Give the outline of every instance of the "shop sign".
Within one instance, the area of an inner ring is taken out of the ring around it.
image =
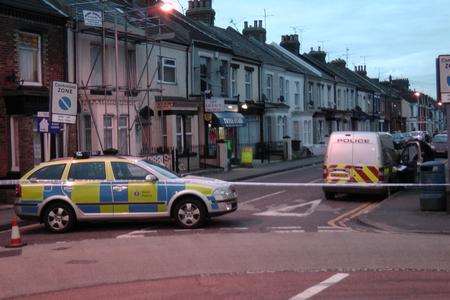
[[[205,112],[211,112],[209,113],[217,112],[221,112],[225,111],[225,98],[219,97],[212,97],[208,99],[207,97],[205,100]]]
[[[174,103],[171,101],[159,101],[161,102],[156,102],[156,104],[155,105],[157,110],[170,110],[174,107]]]

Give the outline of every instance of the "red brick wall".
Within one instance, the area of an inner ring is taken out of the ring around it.
[[[19,78],[19,70],[17,50],[17,34],[19,30],[39,33],[41,37],[41,55],[42,77],[43,87],[49,89],[52,81],[56,80],[60,81],[64,81],[65,71],[65,44],[64,33],[66,29],[64,25],[51,24],[44,18],[37,16],[29,16],[18,14],[14,17],[7,14],[7,10],[0,9],[0,53],[0,177],[4,177],[10,169],[9,129],[9,116],[5,115],[4,99],[2,97],[2,90],[7,89],[11,90],[16,88],[15,84],[7,81],[6,77],[14,73]],[[20,171],[24,172],[33,166],[33,118],[30,114],[29,116],[21,116],[21,120],[19,130],[20,134],[19,138],[20,148]],[[76,126],[71,127],[69,134],[69,152],[77,148]],[[23,87],[28,89],[32,87]]]

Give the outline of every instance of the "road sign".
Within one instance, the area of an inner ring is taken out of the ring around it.
[[[450,55],[440,55],[437,60],[437,83],[438,94],[437,92],[438,99],[440,99],[442,103],[450,103]]]
[[[52,89],[52,103],[51,101],[52,114],[51,121],[58,123],[65,123],[74,124],[76,123],[77,107],[77,86],[76,84],[61,82],[54,81]]]
[[[99,11],[82,10],[84,11],[83,12],[84,23],[86,26],[101,27],[102,27],[102,13]]]
[[[35,121],[37,126],[38,132],[45,133],[50,133],[55,134],[60,133],[62,125],[63,124],[51,122],[50,121],[49,117],[41,117],[39,116],[35,118]]]

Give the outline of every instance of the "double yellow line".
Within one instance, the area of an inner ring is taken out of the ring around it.
[[[370,211],[379,205],[379,203],[376,203],[366,202],[351,210],[345,213],[340,215],[333,219],[327,222],[329,226],[341,229],[345,229],[349,228],[346,223],[362,214],[366,213]]]

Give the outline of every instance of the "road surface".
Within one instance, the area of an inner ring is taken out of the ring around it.
[[[448,298],[450,294],[450,236],[395,234],[364,227],[355,220],[357,216],[375,207],[381,199],[374,197],[349,197],[333,201],[324,200],[320,188],[262,187],[238,187],[240,206],[236,213],[214,219],[202,230],[179,230],[170,221],[102,223],[81,224],[74,232],[61,235],[47,233],[41,225],[32,225],[22,228],[24,240],[29,244],[21,250],[0,250],[0,297],[31,295],[36,299],[87,298],[194,298],[280,299],[317,297],[331,299],[390,298]],[[255,178],[253,182],[320,182],[322,174],[321,165]],[[10,232],[0,232],[0,245],[7,242]]]

